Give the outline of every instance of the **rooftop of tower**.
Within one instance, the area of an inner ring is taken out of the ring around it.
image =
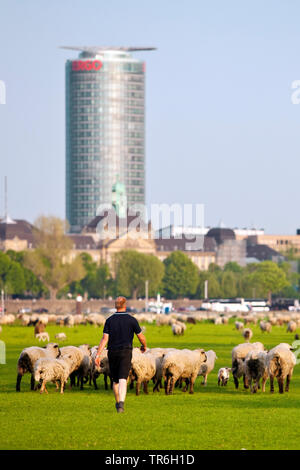
[[[92,53],[96,54],[99,53],[106,51],[122,51],[127,52],[152,51],[158,49],[154,47],[130,47],[108,46],[60,46],[60,48],[65,49],[78,51]]]

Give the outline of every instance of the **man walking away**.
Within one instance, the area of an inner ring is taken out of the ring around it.
[[[116,402],[116,408],[118,413],[124,412],[124,405],[127,389],[127,380],[131,366],[132,352],[132,344],[135,332],[141,344],[141,352],[146,352],[146,339],[137,320],[126,312],[126,297],[119,296],[115,302],[116,312],[106,320],[103,331],[103,336],[99,345],[95,362],[99,368],[100,362],[100,356],[108,342],[108,357],[110,370],[113,382],[113,390]]]

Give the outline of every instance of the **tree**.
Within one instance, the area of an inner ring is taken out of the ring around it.
[[[221,280],[222,296],[226,298],[233,298],[237,296],[237,285],[235,276],[233,272],[229,270],[222,272]]]
[[[180,251],[175,251],[164,260],[165,270],[165,274],[163,278],[163,293],[169,298],[178,298],[188,296],[193,296],[196,292],[199,280],[198,270],[194,263],[190,259],[187,255]]]
[[[32,270],[41,282],[43,282],[50,292],[50,298],[55,299],[58,291],[68,284],[75,281],[83,278],[85,273],[81,257],[77,256],[74,260],[69,262],[69,257],[72,246],[72,242],[65,234],[66,224],[58,218],[41,216],[37,220],[33,231],[35,246],[35,250],[26,252],[24,258],[25,264],[27,268]]]
[[[271,293],[279,293],[283,289],[289,285],[285,272],[275,263],[271,261],[264,261],[256,265],[256,269],[249,275],[249,279],[253,287],[264,296],[267,296],[271,297]]]
[[[136,299],[138,295],[144,295],[145,289],[145,280],[149,281],[150,292],[156,293],[162,279],[164,272],[164,267],[162,262],[152,255],[148,255],[132,250],[124,250],[116,254],[115,259],[116,285],[117,293]]]

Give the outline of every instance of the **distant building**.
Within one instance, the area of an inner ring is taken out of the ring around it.
[[[3,251],[13,250],[16,251],[21,251],[34,248],[33,226],[28,222],[24,220],[16,219],[14,220],[7,216],[0,221],[0,250]]]
[[[64,47],[68,49],[80,51],[78,59],[66,61],[66,217],[70,225],[70,233],[79,233],[83,227],[96,216],[99,205],[111,203],[111,188],[118,181],[124,185],[128,205],[145,203],[145,147],[144,143],[145,93],[145,63],[132,56],[131,52],[152,50],[155,48],[93,47]]]

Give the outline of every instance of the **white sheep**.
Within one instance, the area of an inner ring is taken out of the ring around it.
[[[136,395],[138,396],[140,392],[140,387],[142,383],[143,385],[144,393],[148,394],[148,382],[155,376],[156,370],[156,361],[154,356],[150,353],[142,353],[138,348],[134,348],[132,352],[132,356],[131,367],[129,374],[129,380],[133,381],[136,380]]]
[[[281,343],[275,347],[268,352],[267,357],[267,363],[268,371],[270,379],[270,391],[274,393],[274,378],[277,378],[279,389],[279,393],[284,393],[284,382],[286,379],[285,391],[288,392],[289,388],[290,381],[292,376],[294,367],[296,364],[296,359],[294,354],[292,353],[290,344],[285,343]]]
[[[291,332],[292,333],[296,331],[297,327],[297,323],[294,321],[290,321],[287,326],[287,332]]]
[[[241,322],[237,321],[235,323],[235,327],[238,331],[243,330],[244,326],[245,325]]]
[[[42,394],[44,391],[48,394],[46,386],[47,383],[50,382],[56,383],[56,388],[58,389],[60,384],[60,393],[63,394],[65,385],[69,377],[70,371],[70,366],[72,362],[72,358],[70,355],[69,359],[66,355],[66,357],[57,359],[49,358],[42,358],[37,361],[34,368],[34,374],[35,380],[41,383],[40,393]]]
[[[48,342],[50,341],[49,334],[46,332],[41,332],[43,333],[39,333],[34,336],[40,341],[38,342],[44,341],[42,342],[48,341]]]
[[[206,352],[202,349],[197,349],[193,351],[185,349],[186,350],[179,350],[171,351],[165,355],[163,359],[162,370],[163,377],[165,381],[165,393],[168,395],[172,394],[176,381],[180,379],[188,379],[190,387],[189,393],[193,394],[194,383],[197,377],[201,364],[206,361]]]
[[[95,361],[97,354],[98,350],[98,346],[94,346],[91,350],[91,354],[92,362],[90,377],[90,385],[93,380],[94,388],[97,389],[97,384],[96,379],[98,378],[100,374],[104,374],[104,378],[105,390],[108,390],[108,386],[107,377],[111,378],[110,379],[110,384],[112,389],[112,379],[110,371],[108,357],[108,353],[107,349],[105,349],[101,352],[100,359],[100,364],[98,367],[95,363]]]
[[[202,364],[201,365],[198,374],[198,376],[203,376],[204,378],[202,385],[206,386],[207,384],[207,378],[209,373],[213,370],[215,365],[215,361],[217,358],[216,353],[212,350],[206,351],[206,353],[207,361]]]
[[[225,367],[224,368],[220,368],[218,372],[218,386],[226,386],[229,379],[230,375],[231,368]]]
[[[244,337],[245,341],[249,342],[251,339],[253,335],[253,333],[251,329],[249,328],[245,328],[242,333],[243,337]]]
[[[266,332],[270,333],[272,328],[272,326],[270,322],[261,321],[259,325],[262,332]]]
[[[83,350],[77,347],[73,346],[66,346],[60,349],[62,358],[63,357],[69,357],[70,361],[70,387],[75,386],[75,378],[79,370],[84,359],[85,354]]]
[[[183,335],[185,330],[186,330],[186,325],[184,323],[177,321],[173,321],[172,325],[171,326],[173,335]]]
[[[63,333],[59,333],[55,335],[55,339],[60,340],[58,341],[63,341],[67,340],[67,338],[66,334],[62,332]]]
[[[31,374],[31,390],[34,390],[35,381],[34,378],[34,367],[36,362],[41,358],[47,358],[45,357],[53,358],[57,358],[61,353],[58,344],[54,343],[48,343],[45,348],[35,347],[29,347],[24,349],[21,353],[18,360],[17,369],[18,373],[17,378],[16,391],[20,391],[20,386],[23,375],[28,372]]]
[[[247,355],[245,359],[245,374],[246,380],[250,387],[252,393],[256,393],[257,390],[260,386],[260,381],[262,378],[262,391],[265,392],[265,387],[266,381],[268,377],[267,358],[267,352],[263,351],[251,350]],[[252,385],[252,381],[254,381],[254,385]]]
[[[258,342],[256,343],[244,343],[240,344],[233,348],[232,353],[232,372],[236,389],[238,389],[239,383],[239,378],[243,376],[244,380],[244,388],[248,388],[248,386],[245,375],[244,366],[244,361],[248,353],[252,350],[264,351],[264,347],[262,343]]]

